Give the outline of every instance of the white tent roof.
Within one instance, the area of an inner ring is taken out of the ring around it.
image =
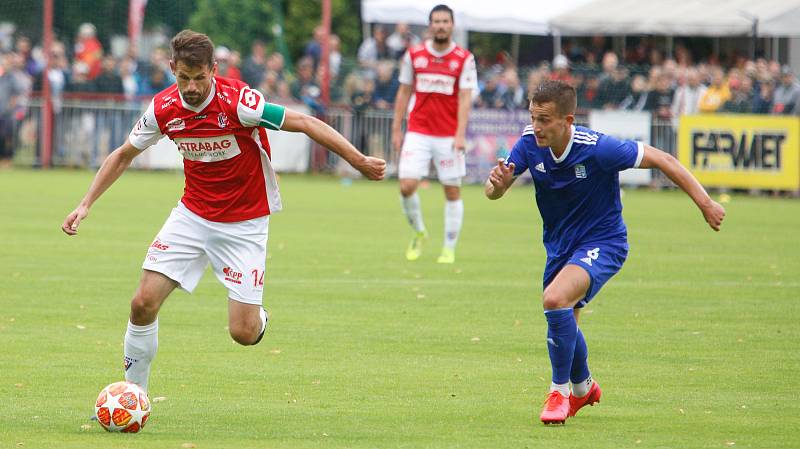
[[[753,19],[758,18],[758,35],[774,37],[800,36],[800,1],[796,0],[594,0],[552,17],[551,26],[563,35],[618,34],[655,34],[697,36],[726,36],[751,34]]]
[[[393,23],[404,22],[416,25],[427,25],[429,12],[436,4],[445,3],[454,10],[456,27],[472,31],[534,35],[545,35],[550,33],[549,20],[554,16],[573,9],[592,0],[567,0],[553,1],[531,0],[492,0],[486,1],[460,0],[361,0],[362,21],[369,23]]]

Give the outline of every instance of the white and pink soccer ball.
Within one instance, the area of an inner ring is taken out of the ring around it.
[[[95,405],[95,413],[98,423],[107,431],[133,433],[139,432],[147,422],[151,410],[150,401],[145,391],[135,384],[124,381],[109,384],[100,392]]]

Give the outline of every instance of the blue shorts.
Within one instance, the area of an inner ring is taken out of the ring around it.
[[[574,264],[586,270],[590,278],[590,285],[585,297],[576,304],[575,308],[582,308],[595,296],[606,282],[621,269],[629,251],[627,241],[619,239],[600,243],[590,243],[579,245],[570,255],[559,258],[547,258],[543,286],[545,290],[565,265]]]

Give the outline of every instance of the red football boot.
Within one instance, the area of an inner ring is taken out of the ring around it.
[[[568,417],[574,417],[581,408],[587,405],[591,406],[595,403],[599,403],[602,393],[598,383],[595,381],[586,395],[582,397],[577,397],[572,394],[569,397],[569,410]]]
[[[551,391],[547,396],[545,401],[543,410],[540,416],[540,420],[545,424],[564,424],[570,409],[570,401],[560,393],[557,391]]]

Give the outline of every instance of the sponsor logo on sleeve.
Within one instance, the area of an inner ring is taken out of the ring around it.
[[[242,90],[241,99],[241,104],[253,110],[256,110],[259,103],[259,97],[252,89],[246,88]]]
[[[233,158],[242,153],[234,135],[224,135],[220,136],[203,138],[180,138],[174,139],[179,151],[183,156],[187,160],[203,162],[216,162]]]

